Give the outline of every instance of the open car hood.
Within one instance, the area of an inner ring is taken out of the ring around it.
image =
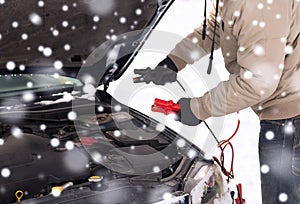
[[[0,74],[41,73],[51,74],[58,73],[65,76],[76,76],[79,70],[93,51],[99,46],[104,45],[109,49],[120,43],[135,42],[135,46],[131,46],[130,50],[127,49],[125,58],[117,62],[118,66],[114,66],[113,74],[109,71],[111,76],[106,78],[106,82],[110,80],[114,80],[122,75],[151,31],[174,0],[75,0],[71,2],[66,0],[37,1],[35,0],[9,0],[0,5],[0,19],[6,19],[2,21],[0,32]],[[97,65],[97,74],[106,74],[112,64],[108,64],[109,56],[105,57],[84,65],[93,69]],[[127,39],[123,36],[120,40],[118,36],[123,35],[129,32],[135,32],[134,36]],[[54,66],[57,61],[58,67]]]

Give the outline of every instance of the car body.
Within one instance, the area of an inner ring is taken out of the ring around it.
[[[167,127],[162,128],[159,122],[119,102],[107,92],[110,82],[119,79],[128,67],[151,32],[173,1],[165,0],[152,0],[106,1],[102,0],[52,1],[29,1],[10,0],[0,5],[1,18],[6,17],[8,21],[2,24],[0,47],[0,85],[0,120],[1,126],[0,167],[1,171],[0,184],[0,203],[22,202],[21,203],[176,203],[225,203],[231,201],[230,193],[218,168],[212,160],[205,159],[204,152],[177,133]]]

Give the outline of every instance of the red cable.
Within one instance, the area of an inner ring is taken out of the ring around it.
[[[227,178],[227,182],[229,183],[230,178],[233,178],[234,174],[233,168],[234,158],[234,149],[232,144],[230,141],[237,133],[240,127],[240,120],[238,117],[238,121],[237,126],[233,134],[228,139],[220,141],[218,144],[218,147],[221,148],[220,160],[214,157],[214,158],[216,161],[221,167],[222,171]],[[224,152],[228,144],[231,149],[232,156],[231,161],[230,170],[228,171],[224,166],[223,160],[224,156]],[[237,114],[239,114],[238,111]]]

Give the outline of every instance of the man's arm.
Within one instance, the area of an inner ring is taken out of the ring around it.
[[[277,21],[272,14],[274,10],[270,15],[266,9],[254,13],[251,7],[245,7],[240,17],[236,21],[234,27],[234,34],[238,41],[238,46],[246,48],[237,52],[237,62],[240,67],[240,72],[236,75],[231,74],[229,80],[222,82],[215,88],[208,92],[204,96],[197,98],[193,98],[190,103],[191,110],[198,119],[203,120],[211,116],[221,116],[238,111],[245,108],[255,105],[271,96],[276,89],[282,74],[282,70],[279,66],[284,64],[285,54],[285,48],[286,44],[281,41],[282,37],[287,37],[289,29],[288,14],[288,9],[280,9],[285,6],[283,2],[276,2],[283,5],[277,5],[272,8],[277,8],[281,10],[277,13],[281,13],[282,19]],[[253,25],[252,23],[255,19],[259,22],[264,22],[264,26]]]
[[[205,40],[202,40],[202,33],[203,25],[202,25],[187,36],[180,42],[176,46],[171,52],[168,56],[175,64],[178,69],[179,70],[183,69],[187,64],[193,64],[194,62],[199,60],[210,52],[212,43],[214,29],[216,6],[214,0],[213,7],[207,20],[206,36]],[[217,22],[217,25],[215,41],[215,49],[218,49],[220,47],[219,22]]]

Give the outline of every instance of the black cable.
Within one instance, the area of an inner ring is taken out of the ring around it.
[[[212,41],[211,52],[209,64],[207,72],[207,74],[211,74],[212,66],[213,56],[214,48],[215,40],[216,32],[217,24],[217,20],[219,8],[219,0],[217,0],[216,3],[216,8],[215,17],[214,21],[215,19],[214,26],[213,38]]]
[[[206,12],[207,8],[207,0],[205,0],[204,11],[204,18],[203,25],[202,36],[202,40],[205,40],[206,34],[206,29],[207,25],[206,21],[207,17],[207,10]]]

